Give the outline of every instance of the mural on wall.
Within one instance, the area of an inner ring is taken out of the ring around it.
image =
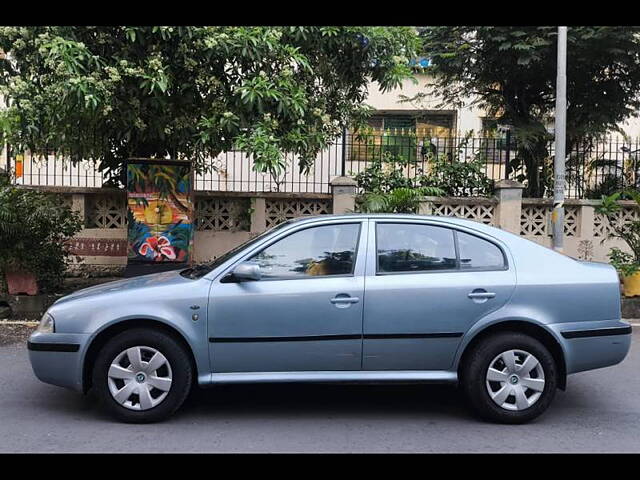
[[[193,240],[193,207],[191,185],[191,167],[183,162],[171,162],[135,160],[128,163],[127,168],[128,214],[128,258],[131,263],[162,262],[188,262],[191,256]]]

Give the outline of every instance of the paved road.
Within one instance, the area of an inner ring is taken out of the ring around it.
[[[405,386],[247,385],[219,387],[194,395],[176,416],[164,423],[149,425],[129,425],[116,423],[102,413],[92,398],[39,382],[32,374],[24,345],[0,346],[0,452],[640,452],[640,333],[635,333],[631,353],[621,365],[570,376],[568,392],[559,392],[549,411],[532,423],[521,426],[506,426],[483,423],[470,416],[457,390],[451,387],[419,385]]]

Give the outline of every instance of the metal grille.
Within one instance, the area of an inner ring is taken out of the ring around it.
[[[241,151],[225,152],[207,160],[207,170],[194,175],[194,190],[199,191],[267,192],[300,193],[330,193],[330,180],[341,175],[355,175],[391,154],[396,158],[392,161],[408,176],[429,173],[434,156],[453,162],[479,162],[483,173],[492,180],[507,178],[528,183],[527,169],[522,161],[520,143],[515,135],[509,136],[500,134],[475,137],[457,137],[443,134],[452,131],[443,126],[435,127],[435,134],[427,134],[419,127],[384,129],[384,120],[371,120],[372,125],[382,125],[382,129],[367,135],[351,133],[335,141],[317,155],[309,172],[300,172],[299,159],[296,155],[285,155],[286,171],[278,176],[255,171],[253,159]],[[630,142],[624,138],[612,138],[579,142],[568,152],[565,194],[566,198],[599,198],[622,188],[640,188],[640,140]],[[87,160],[74,164],[62,155],[39,156],[29,153],[18,155],[9,148],[10,155],[2,161],[15,175],[15,183],[23,185],[79,187],[102,187],[110,178],[108,174],[99,170],[99,163]],[[551,197],[553,193],[552,182],[554,145],[551,140],[538,160],[541,197]],[[451,116],[443,115],[441,123]]]

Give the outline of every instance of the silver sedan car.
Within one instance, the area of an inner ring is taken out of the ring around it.
[[[125,422],[151,422],[166,418],[178,409],[194,386],[249,382],[442,382],[460,385],[474,410],[488,420],[517,424],[536,418],[549,407],[557,388],[565,389],[567,374],[619,364],[630,348],[631,327],[622,320],[617,271],[607,264],[577,261],[500,229],[461,219],[412,215],[356,215],[310,217],[287,221],[209,263],[182,270],[143,276],[88,288],[59,299],[48,311],[27,344],[34,374],[42,381],[84,392],[94,390],[106,409]]]

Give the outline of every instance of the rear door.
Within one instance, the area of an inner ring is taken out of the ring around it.
[[[463,335],[476,321],[505,304],[515,288],[515,271],[502,247],[493,239],[469,229],[454,229],[441,223],[378,220],[370,222],[367,266],[363,332],[363,370],[443,370],[451,367],[455,353]]]

